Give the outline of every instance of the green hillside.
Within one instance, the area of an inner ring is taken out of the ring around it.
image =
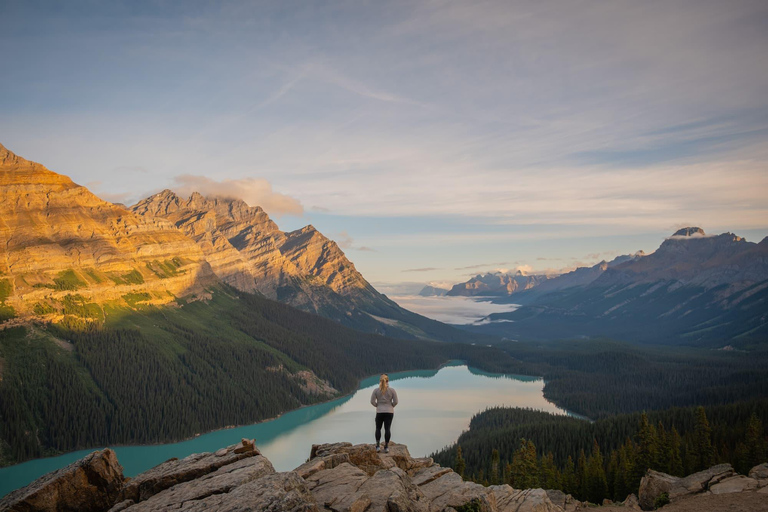
[[[354,331],[335,322],[272,301],[222,286],[210,289],[211,298],[170,307],[141,306],[141,297],[131,297],[132,308],[104,305],[103,310],[74,300],[62,322],[0,329],[0,459],[7,464],[54,453],[109,444],[149,443],[182,439],[207,430],[264,420],[300,406],[354,391],[360,379],[376,373],[421,368],[433,368],[450,359],[463,359],[478,367],[492,371],[521,369],[509,355],[496,349],[458,344],[396,339]],[[306,369],[337,390],[329,393],[314,393],[306,384]]]

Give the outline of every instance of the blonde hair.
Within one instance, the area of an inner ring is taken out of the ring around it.
[[[379,388],[382,394],[385,393],[388,388],[388,383],[389,379],[387,374],[382,374],[380,378],[379,384]]]

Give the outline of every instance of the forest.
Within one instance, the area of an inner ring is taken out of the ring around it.
[[[84,304],[73,303],[73,313],[57,324],[41,324],[0,330],[0,463],[6,465],[37,457],[109,444],[135,444],[178,440],[221,427],[247,424],[277,416],[283,412],[353,391],[363,377],[387,371],[434,368],[451,359],[461,359],[490,372],[515,367],[512,357],[499,349],[462,344],[404,340],[357,332],[335,322],[259,297],[223,287],[215,289],[209,302],[195,301],[176,307],[140,306],[134,309],[105,306],[106,323],[85,321]],[[338,391],[335,395],[309,395],[296,373],[308,368]]]
[[[601,503],[604,498],[622,501],[631,493],[637,493],[641,478],[649,468],[677,476],[685,476],[718,463],[731,463],[738,472],[745,474],[754,466],[768,460],[768,399],[761,399],[734,404],[704,407],[670,408],[666,410],[618,415],[592,422],[572,417],[519,408],[492,408],[477,415],[471,420],[469,430],[460,436],[457,443],[432,455],[436,462],[451,467],[465,478],[485,485],[507,483],[516,488],[542,487],[546,489],[559,489],[583,501]]]
[[[506,351],[527,374],[543,376],[546,382],[544,393],[546,398],[564,408],[595,420],[618,414],[697,405],[713,405],[734,403],[768,396],[768,350],[740,351],[728,351],[689,347],[667,347],[655,345],[640,345],[604,339],[588,340],[570,339],[545,342],[506,342],[496,345]]]

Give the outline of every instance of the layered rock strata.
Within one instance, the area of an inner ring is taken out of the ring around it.
[[[145,218],[167,220],[197,242],[219,278],[242,291],[257,291],[265,296],[311,312],[332,316],[331,310],[376,307],[385,309],[398,307],[379,293],[367,282],[337,244],[309,225],[293,232],[282,232],[261,207],[248,205],[240,199],[207,198],[196,192],[185,200],[168,189],[132,205],[131,211]]]
[[[86,301],[120,300],[125,294],[140,293],[143,301],[167,302],[178,296],[198,293],[216,279],[197,244],[164,219],[142,217],[114,204],[102,200],[67,177],[48,170],[42,165],[21,158],[0,145],[0,280],[7,296],[3,300],[19,314],[30,313],[36,304],[40,304],[38,311],[53,312],[61,308],[61,302],[66,295],[78,294]]]

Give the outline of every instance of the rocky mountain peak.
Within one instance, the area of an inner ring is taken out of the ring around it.
[[[698,227],[686,227],[678,230],[671,236],[676,237],[687,237],[702,236],[706,236],[706,234],[702,228]]]

